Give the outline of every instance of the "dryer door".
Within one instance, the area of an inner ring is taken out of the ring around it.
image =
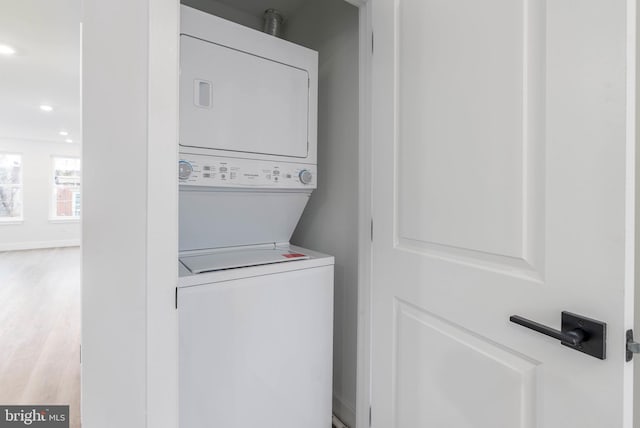
[[[285,156],[295,158],[306,158],[308,154],[309,102],[309,73],[304,70],[214,43],[182,35],[181,40],[180,111],[180,142],[182,146],[238,152]]]

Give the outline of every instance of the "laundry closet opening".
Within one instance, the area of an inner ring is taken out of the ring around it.
[[[358,269],[358,239],[359,83],[359,9],[344,0],[182,0],[182,4],[256,30],[263,30],[263,15],[267,9],[276,9],[284,17],[282,38],[318,52],[317,184],[291,239],[292,244],[335,256],[334,297],[333,380],[333,412],[348,426],[355,427],[356,391],[356,352]]]

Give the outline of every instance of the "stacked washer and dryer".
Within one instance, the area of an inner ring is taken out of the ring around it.
[[[290,245],[290,238],[317,182],[316,155],[317,111],[317,52],[181,5],[180,68],[180,105],[179,222],[180,272],[177,302],[179,317],[179,428],[327,428],[331,426],[333,293],[333,257]]]

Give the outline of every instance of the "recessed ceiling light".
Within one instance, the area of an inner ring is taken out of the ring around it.
[[[43,105],[45,104],[41,105],[40,104],[40,109],[43,111],[47,112],[51,112],[53,109],[53,107],[49,105]]]
[[[67,136],[68,134],[68,132],[66,131],[61,131],[60,130],[59,135],[63,136]]]
[[[65,142],[68,143],[73,143],[73,140],[71,139],[66,139]]]
[[[15,49],[13,47],[6,45],[0,44],[0,54],[5,55],[12,55],[16,53]]]

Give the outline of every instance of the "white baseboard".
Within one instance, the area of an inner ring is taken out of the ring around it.
[[[350,428],[346,425],[334,414],[332,417],[332,428]]]
[[[333,413],[345,424],[350,428],[356,428],[356,423],[355,410],[353,406],[347,404],[340,398],[334,394],[333,397]]]
[[[41,249],[50,248],[67,247],[80,246],[80,239],[74,239],[72,240],[46,241],[23,242],[9,243],[0,243],[0,251],[13,251],[20,250]]]

